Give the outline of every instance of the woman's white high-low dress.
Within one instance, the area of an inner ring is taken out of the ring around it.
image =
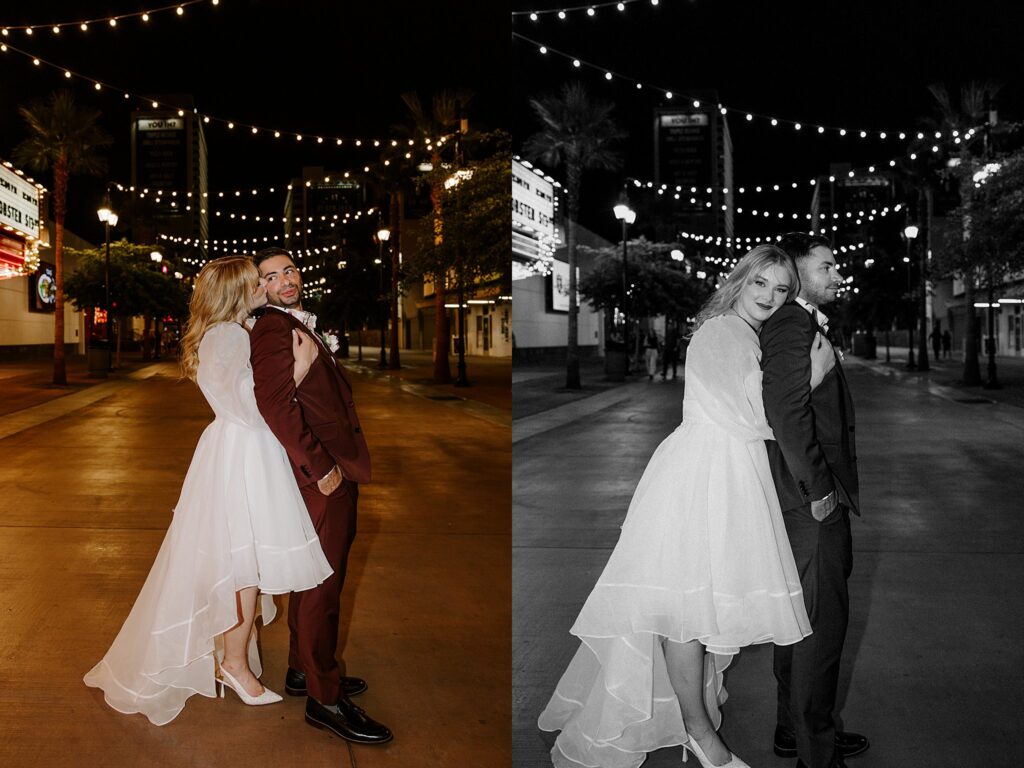
[[[694,335],[687,351],[682,423],[655,451],[636,489],[615,548],[571,630],[582,642],[538,721],[542,730],[561,731],[551,752],[557,768],[637,768],[650,751],[688,741],[677,699],[669,681],[662,642],[665,638],[681,642],[699,638],[709,652],[705,659],[705,702],[716,728],[721,722],[719,707],[726,699],[721,675],[739,648],[755,643],[793,644],[810,633],[801,587],[770,471],[764,440],[774,437],[764,415],[761,391],[760,348],[755,331],[737,315],[724,315],[708,319]]]
[[[215,646],[218,636],[238,623],[235,591],[257,585],[263,594],[257,608],[267,624],[277,612],[271,595],[309,589],[323,582],[333,572],[319,543],[284,450],[259,413],[254,396],[248,333],[239,324],[221,323],[206,331],[199,348],[198,383],[216,417],[199,439],[169,527],[153,565],[131,611],[106,655],[84,678],[87,685],[103,689],[107,704],[122,713],[143,713],[153,724],[164,725],[176,717],[192,694],[215,696]],[[257,676],[262,672],[253,630],[249,645],[249,664]]]

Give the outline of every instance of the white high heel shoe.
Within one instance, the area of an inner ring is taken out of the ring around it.
[[[258,696],[254,697],[247,693],[240,683],[224,668],[220,666],[220,673],[221,677],[216,679],[219,695],[222,699],[225,695],[224,690],[225,686],[231,688],[246,705],[265,705],[275,703],[282,701],[282,697],[278,694],[264,687],[264,692]]]
[[[684,750],[683,757],[683,762],[687,762],[688,751],[693,753],[700,763],[703,768],[750,768],[750,766],[734,754],[730,752],[730,759],[727,763],[717,766],[705,755],[694,737],[690,736],[688,743],[682,745]]]

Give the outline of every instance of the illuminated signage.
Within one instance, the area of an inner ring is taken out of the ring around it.
[[[174,130],[184,130],[185,125],[183,119],[171,118],[173,119],[139,119],[137,122],[138,130],[145,131]]]
[[[39,201],[40,193],[36,186],[26,180],[4,165],[0,164],[0,226],[34,239],[40,239]]]
[[[569,312],[569,266],[566,262],[554,261],[552,265],[552,271],[549,282],[550,288],[549,300],[551,310],[557,312]],[[577,266],[577,286],[579,283],[579,270]],[[577,290],[577,305],[579,305],[579,295]]]

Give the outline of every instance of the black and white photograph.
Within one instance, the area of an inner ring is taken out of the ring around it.
[[[539,3],[513,12],[513,697],[513,764],[519,768],[629,768],[677,765],[775,767],[1014,765],[1021,761],[1021,610],[1020,438],[1024,420],[1024,356],[1022,350],[1024,179],[1018,7],[1009,3],[761,3],[629,0],[568,7]]]

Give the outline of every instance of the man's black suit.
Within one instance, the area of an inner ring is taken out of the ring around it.
[[[801,304],[786,304],[764,323],[761,332],[764,407],[776,439],[767,443],[769,461],[800,578],[813,633],[798,644],[775,648],[775,673],[778,683],[778,723],[795,731],[798,754],[808,768],[826,768],[833,761],[835,726],[833,718],[840,661],[849,616],[847,582],[852,566],[849,512],[859,513],[853,405],[839,359],[815,391],[810,391],[810,350],[819,328],[816,320]],[[838,501],[836,509],[820,523],[811,515],[811,502],[822,499],[835,490]]]

